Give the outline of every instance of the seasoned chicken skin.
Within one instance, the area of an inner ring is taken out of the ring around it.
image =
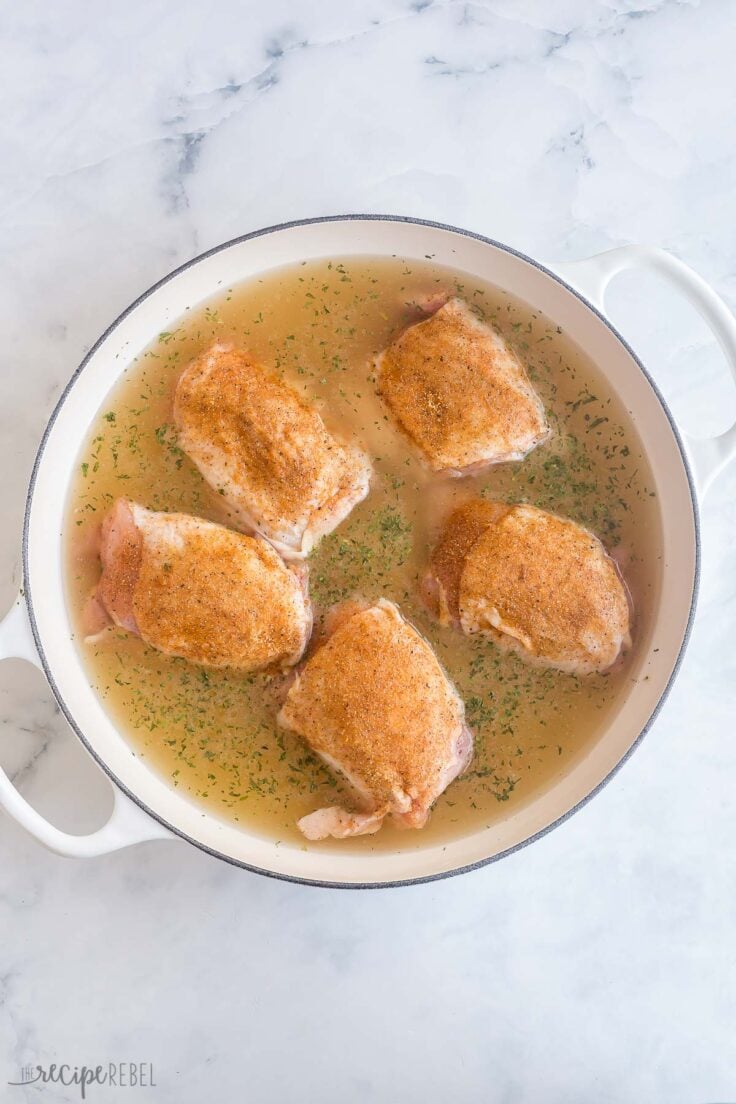
[[[286,558],[306,556],[320,537],[333,530],[368,493],[371,467],[362,451],[338,441],[326,428],[317,410],[248,354],[228,344],[216,343],[189,365],[179,379],[174,397],[174,419],[179,431],[179,446],[187,453],[207,481],[224,496],[236,528],[264,535]]]
[[[529,505],[514,505],[474,500],[458,508],[449,518],[433,553],[424,583],[425,600],[443,624],[456,624],[466,634],[483,633],[534,662],[576,674],[607,671],[630,642],[630,609],[627,591],[615,563],[596,536],[578,524]]]
[[[376,833],[387,815],[402,827],[420,828],[426,823],[432,803],[468,764],[472,751],[472,738],[464,720],[464,706],[428,643],[402,616],[395,604],[382,599],[372,606],[347,609],[327,641],[311,656],[297,675],[279,715],[279,724],[299,734],[329,767],[349,780],[363,808],[357,813],[338,807],[323,808],[299,820],[298,827],[309,840]]]
[[[188,515],[153,512],[125,499],[118,499],[103,523],[100,550],[103,572],[90,606],[91,630],[101,630],[101,613],[111,622],[135,634],[160,651],[207,666],[251,671],[272,666],[290,666],[300,659],[311,632],[312,619],[305,578],[290,570],[267,542]]]
[[[550,435],[543,406],[528,379],[524,367],[499,333],[479,319],[460,298],[452,298],[425,320],[407,328],[377,359],[378,389],[399,425],[433,470],[462,474],[502,462],[520,460]]]

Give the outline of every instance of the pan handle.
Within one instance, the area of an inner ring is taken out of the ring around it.
[[[671,253],[656,247],[643,245],[626,245],[577,262],[554,264],[553,270],[603,312],[606,289],[612,278],[622,271],[636,267],[645,267],[659,274],[685,295],[708,325],[722,348],[733,377],[736,383],[736,319],[724,301],[702,277]],[[718,475],[736,456],[736,424],[717,437],[695,438],[685,435],[685,446],[690,459],[700,497],[705,495]]]
[[[173,834],[148,815],[115,786],[113,811],[106,824],[97,831],[87,835],[75,835],[62,831],[51,824],[32,807],[19,792],[5,772],[0,767],[0,806],[28,832],[51,850],[63,856],[78,858],[92,857],[109,853],[147,840],[176,838]],[[32,632],[25,599],[20,595],[0,624],[0,660],[8,658],[22,658],[42,669]]]

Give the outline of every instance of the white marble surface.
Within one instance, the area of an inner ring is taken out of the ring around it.
[[[157,1090],[89,1090],[90,1101],[155,1100],[159,1102],[434,1101],[570,1104],[692,1104],[736,1100],[736,835],[733,630],[736,618],[736,471],[716,486],[703,512],[704,572],[698,624],[679,681],[652,732],[615,782],[577,816],[533,847],[469,876],[411,889],[357,893],[313,890],[247,875],[179,843],[150,844],[103,859],[76,863],[49,855],[4,817],[0,821],[0,1100],[78,1100],[78,1090],[4,1088],[25,1062],[153,1061]],[[71,371],[104,327],[142,289],[196,252],[250,229],[296,217],[358,210],[415,214],[467,226],[545,258],[573,258],[627,241],[651,241],[677,251],[736,305],[735,5],[727,0],[448,0],[327,0],[321,4],[136,0],[103,5],[32,1],[1,7],[0,121],[0,486],[5,507],[0,543],[0,603],[6,607],[19,581],[19,537],[26,482],[44,421]],[[65,828],[88,829],[104,820],[109,788],[65,729],[40,674],[15,661],[0,668],[0,757],[27,796]],[[651,278],[631,274],[612,291],[612,313],[645,357],[686,426],[716,430],[736,416],[736,397],[703,326]]]

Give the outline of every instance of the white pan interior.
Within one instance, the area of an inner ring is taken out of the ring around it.
[[[655,712],[676,665],[689,622],[696,575],[696,517],[686,469],[671,423],[653,388],[624,344],[590,307],[536,264],[487,242],[449,229],[412,222],[348,218],[285,227],[233,243],[189,265],[142,298],[101,340],[66,392],[42,446],[31,492],[26,531],[26,586],[41,654],[61,706],[89,748],[115,780],[142,805],[176,831],[227,858],[277,874],[316,881],[366,884],[429,877],[486,860],[526,841],[572,810],[602,783],[627,754]],[[368,254],[422,259],[430,253],[437,263],[454,267],[500,286],[530,303],[563,328],[606,374],[633,417],[648,454],[663,515],[664,565],[659,608],[652,635],[638,657],[637,678],[605,733],[583,758],[551,789],[494,826],[443,846],[421,847],[421,833],[406,833],[406,848],[399,853],[341,853],[337,844],[303,846],[279,845],[206,813],[152,772],[137,758],[106,714],[91,686],[73,643],[63,587],[62,526],[67,491],[86,429],[122,370],[160,331],[171,328],[178,316],[220,289],[268,269],[305,259]]]

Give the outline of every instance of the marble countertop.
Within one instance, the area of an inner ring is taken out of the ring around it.
[[[230,1102],[434,1101],[566,1104],[695,1104],[736,1100],[735,666],[736,580],[736,470],[719,481],[703,508],[703,583],[697,624],[679,680],[649,736],[612,785],[573,818],[537,844],[472,875],[409,889],[353,893],[304,888],[248,875],[180,843],[156,843],[83,863],[60,859],[42,849],[4,816],[0,821],[0,1098],[4,1101],[78,1101],[78,1087],[5,1087],[27,1063],[152,1062],[156,1089],[88,1089],[89,1101]],[[201,250],[251,229],[293,218],[354,211],[412,214],[476,229],[542,258],[571,259],[632,240],[663,244],[696,268],[736,307],[734,6],[727,0],[387,0],[200,4],[134,0],[98,8],[77,0],[57,7],[33,0],[3,7],[0,136],[0,481],[4,510],[0,549],[0,606],[8,606],[19,584],[19,534],[28,475],[45,420],[69,375],[101,331],[144,287]],[[67,830],[88,830],[105,820],[110,788],[67,729],[39,672],[15,660],[0,667],[0,761],[36,806]],[[613,286],[610,311],[652,370],[686,429],[716,433],[736,418],[736,394],[706,329],[673,293],[643,274],[628,274]]]

